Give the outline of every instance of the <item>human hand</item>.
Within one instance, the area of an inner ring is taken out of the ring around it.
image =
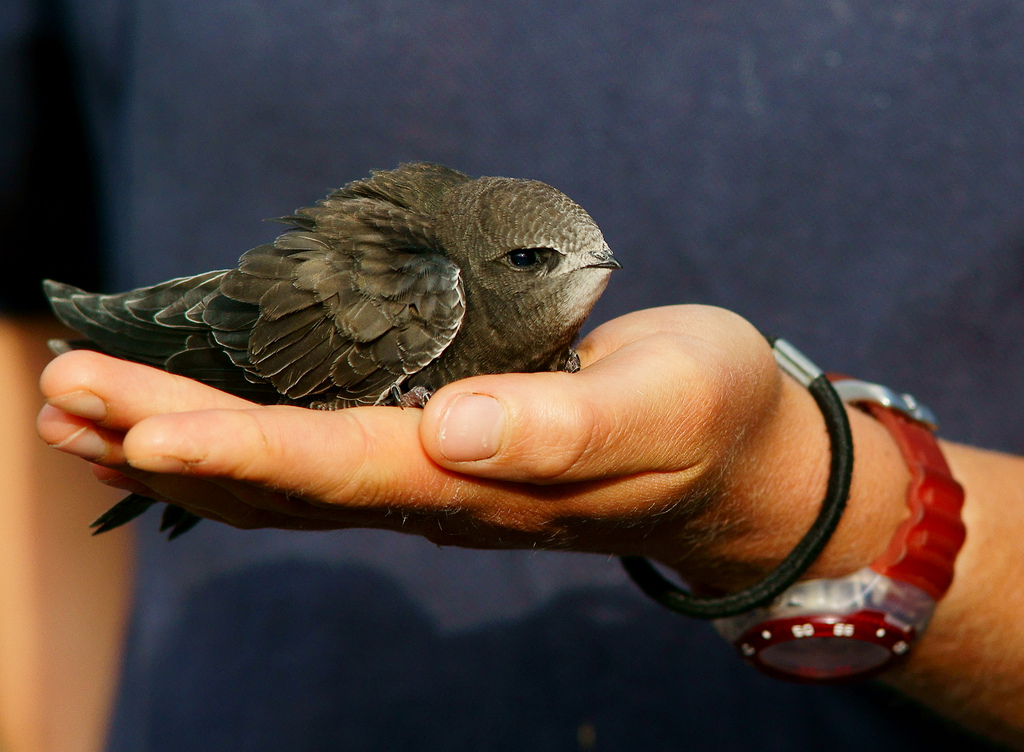
[[[82,350],[58,357],[45,370],[40,386],[48,401],[37,419],[40,436],[49,444],[95,463],[97,477],[111,485],[182,506],[200,515],[239,527],[311,529],[375,527],[419,534],[439,544],[484,548],[552,548],[649,556],[681,569],[696,581],[743,581],[771,567],[807,529],[821,499],[827,474],[828,448],[820,415],[804,389],[780,375],[766,342],[750,324],[725,310],[697,306],[676,306],[635,312],[599,327],[578,348],[583,368],[579,373],[503,374],[470,378],[439,389],[423,410],[371,406],[324,413],[297,407],[261,407],[182,377]]]

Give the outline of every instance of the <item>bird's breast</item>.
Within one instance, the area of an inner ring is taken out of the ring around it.
[[[435,390],[450,382],[476,375],[500,373],[555,371],[564,369],[573,337],[538,330],[536,326],[525,323],[513,311],[508,310],[510,327],[505,322],[493,320],[494,316],[471,316],[469,311],[458,334],[437,359],[408,381],[410,386],[423,386]]]

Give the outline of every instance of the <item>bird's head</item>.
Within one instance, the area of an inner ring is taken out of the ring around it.
[[[468,291],[486,291],[486,301],[513,309],[528,321],[535,317],[578,329],[603,291],[611,271],[620,268],[595,221],[582,208],[563,193],[540,181],[486,177],[467,182],[446,194],[439,225],[442,242],[463,271]]]

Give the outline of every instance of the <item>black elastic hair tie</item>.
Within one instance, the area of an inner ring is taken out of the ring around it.
[[[734,616],[769,603],[791,586],[812,564],[827,544],[839,522],[848,498],[853,466],[853,442],[847,415],[841,400],[829,381],[820,370],[782,339],[768,337],[777,360],[784,370],[806,386],[814,398],[824,417],[830,442],[831,455],[830,472],[826,495],[817,518],[807,533],[779,566],[760,581],[738,592],[720,597],[699,597],[678,587],[668,580],[645,558],[637,556],[621,556],[622,566],[644,593],[665,607],[693,618],[716,619]]]

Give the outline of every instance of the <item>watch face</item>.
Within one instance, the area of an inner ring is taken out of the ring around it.
[[[875,644],[854,639],[839,639],[830,636],[786,641],[767,647],[758,654],[759,661],[767,667],[784,674],[814,679],[840,679],[879,669],[891,659],[892,653],[884,647]]]
[[[876,611],[860,611],[840,616],[827,614],[766,621],[747,632],[735,643],[744,658],[766,672],[782,678],[808,682],[841,681],[855,677],[859,678],[883,668],[906,653],[914,637],[913,630],[906,631],[886,620],[884,614]]]

